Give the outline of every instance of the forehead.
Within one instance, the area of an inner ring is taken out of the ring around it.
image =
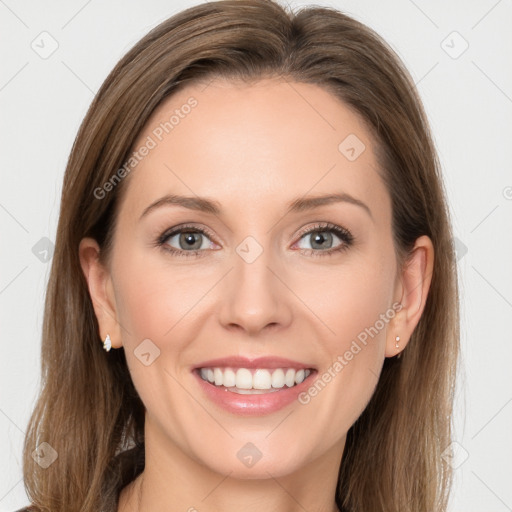
[[[357,114],[329,92],[316,85],[293,82],[282,79],[268,79],[249,84],[216,79],[209,83],[196,84],[185,87],[165,100],[153,113],[134,145],[135,150],[144,146],[149,148],[131,173],[124,201],[134,211],[142,211],[148,203],[167,193],[174,193],[214,197],[237,211],[240,207],[257,209],[271,206],[272,200],[282,203],[284,198],[295,198],[309,193],[346,192],[370,203],[386,201],[386,192],[380,178],[374,152],[374,144],[369,131]]]

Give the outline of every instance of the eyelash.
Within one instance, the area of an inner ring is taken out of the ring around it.
[[[355,239],[353,235],[346,229],[331,223],[326,222],[324,223],[319,223],[307,229],[299,234],[299,240],[306,235],[318,232],[333,232],[343,243],[337,247],[326,250],[302,249],[306,254],[318,257],[330,256],[336,253],[341,253],[347,250],[353,243]],[[182,225],[166,231],[157,238],[155,245],[160,247],[165,251],[170,253],[174,256],[183,257],[201,257],[205,256],[206,250],[185,251],[172,248],[166,245],[167,240],[173,236],[182,232],[193,233],[199,233],[213,239],[213,235],[208,230],[191,225]]]

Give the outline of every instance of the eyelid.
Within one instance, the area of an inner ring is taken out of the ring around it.
[[[165,231],[158,237],[158,241],[163,244],[166,240],[172,236],[188,229],[191,231],[196,231],[202,233],[206,235],[211,239],[215,239],[216,237],[209,229],[203,226],[200,227],[194,224],[183,224],[177,225]]]
[[[352,242],[354,239],[354,237],[349,230],[339,225],[324,221],[319,221],[312,226],[308,226],[300,230],[296,236],[301,238],[303,235],[322,230],[331,231],[331,230],[342,235]]]

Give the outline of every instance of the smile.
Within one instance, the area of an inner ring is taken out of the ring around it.
[[[218,387],[222,387],[228,391],[243,394],[259,394],[278,391],[284,387],[290,388],[302,383],[311,373],[312,369],[276,368],[277,369],[255,368],[210,367],[208,368],[199,368],[199,374],[202,379]]]

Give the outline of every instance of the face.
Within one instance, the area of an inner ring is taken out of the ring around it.
[[[112,338],[114,346],[123,345],[134,385],[146,407],[146,435],[180,456],[222,473],[246,479],[289,474],[329,453],[341,458],[346,432],[363,411],[375,389],[392,332],[401,293],[392,238],[390,197],[379,174],[371,136],[358,116],[328,92],[316,86],[268,79],[247,86],[215,79],[206,89],[204,84],[186,87],[158,107],[134,147],[149,147],[125,183],[106,286],[119,330]],[[308,198],[338,195],[337,200],[310,202]],[[169,196],[188,196],[189,202],[172,202]],[[266,388],[247,395],[248,386]],[[247,463],[250,457],[261,457],[256,464]]]

